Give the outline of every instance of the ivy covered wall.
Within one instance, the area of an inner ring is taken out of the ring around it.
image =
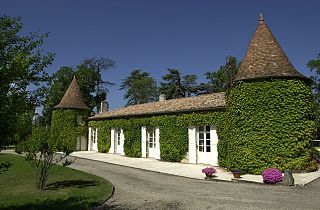
[[[59,140],[61,140],[61,143],[65,149],[62,151],[67,151],[71,152],[75,150],[76,148],[77,137],[82,136],[87,136],[87,125],[85,120],[86,120],[88,115],[88,111],[87,110],[77,109],[58,109],[53,111],[52,116],[51,126],[53,131],[57,135]]]
[[[314,139],[316,134],[315,109],[312,94],[310,86],[303,81],[292,79],[272,79],[264,81],[237,82],[232,88],[227,97],[227,104],[225,138],[228,139],[224,147],[225,154],[222,155],[226,158],[222,165],[231,168],[238,168],[244,170],[249,173],[260,174],[265,168],[274,167],[281,170],[288,169],[302,170],[307,168],[310,163],[311,158],[310,153],[310,141]]]
[[[224,127],[224,110],[218,110],[214,112],[182,114],[180,115],[168,115],[148,117],[124,119],[118,119],[94,121],[89,121],[89,126],[98,128],[98,146],[99,152],[108,152],[110,148],[111,138],[111,128],[123,128],[125,137],[124,148],[126,156],[133,157],[141,157],[141,126],[157,126],[160,130],[160,148],[161,160],[168,161],[181,161],[186,155],[188,151],[188,126],[193,125],[197,126],[204,125],[213,125],[216,127],[219,138],[219,145],[222,138],[222,131]]]

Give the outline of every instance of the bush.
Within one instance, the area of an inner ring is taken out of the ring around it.
[[[313,172],[318,170],[318,160],[320,163],[320,159],[319,158],[311,161],[310,162],[310,163],[308,167],[306,168],[306,172]]]
[[[273,168],[269,168],[265,170],[264,170],[262,174],[263,180],[264,183],[269,184],[275,184],[282,181],[282,172],[277,169]]]

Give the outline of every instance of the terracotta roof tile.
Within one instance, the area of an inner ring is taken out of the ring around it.
[[[90,120],[94,120],[107,118],[128,117],[148,115],[152,115],[172,113],[186,112],[191,111],[212,110],[225,107],[225,92],[216,93],[204,95],[185,98],[167,100],[165,101],[156,102],[134,105],[118,109],[108,112],[101,113],[89,118]]]
[[[261,14],[260,18],[259,23],[253,36],[248,48],[245,56],[240,66],[237,74],[235,77],[234,81],[244,80],[256,78],[281,77],[297,77],[305,79],[308,79],[298,72],[293,66],[278,43],[276,39],[264,21],[264,20]]]
[[[82,97],[81,92],[75,77],[74,77],[63,97],[58,105],[53,108],[70,108],[83,109],[90,110],[90,109],[84,102]]]

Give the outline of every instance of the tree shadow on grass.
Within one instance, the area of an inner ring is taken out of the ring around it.
[[[57,210],[61,209],[66,210],[84,210],[89,209],[100,204],[96,203],[91,203],[86,200],[86,199],[79,197],[71,197],[65,200],[61,199],[51,200],[49,199],[42,201],[35,202],[22,205],[19,206],[15,205],[4,207],[0,207],[1,210],[52,210]]]
[[[48,184],[44,190],[57,190],[71,187],[82,188],[93,186],[97,186],[97,181],[93,180],[64,180],[66,181],[61,181]]]

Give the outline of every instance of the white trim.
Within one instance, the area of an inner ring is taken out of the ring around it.
[[[114,145],[115,139],[114,140],[115,133],[115,129],[113,128],[112,127],[110,133],[111,131],[111,142],[109,152],[110,153],[114,154],[115,152],[115,143]]]
[[[155,130],[155,134],[156,140],[155,138],[156,142],[155,155],[155,159],[161,160],[159,159],[161,159],[160,156],[160,132],[159,127],[156,127]]]
[[[196,137],[196,127],[194,126],[189,126],[188,129],[189,140],[188,141],[189,147],[188,156],[189,163],[193,163],[196,164],[197,162],[197,154]]]
[[[125,138],[123,129],[121,127],[120,132],[120,149],[121,147],[120,152],[121,155],[125,155],[124,150],[124,144]]]
[[[88,149],[86,150],[91,151],[91,146],[92,142],[91,135],[92,129],[93,128],[89,127],[88,138],[88,148],[87,146]]]
[[[146,157],[146,148],[147,144],[146,146],[147,135],[146,126],[142,126],[141,129],[141,141],[142,157]]]

